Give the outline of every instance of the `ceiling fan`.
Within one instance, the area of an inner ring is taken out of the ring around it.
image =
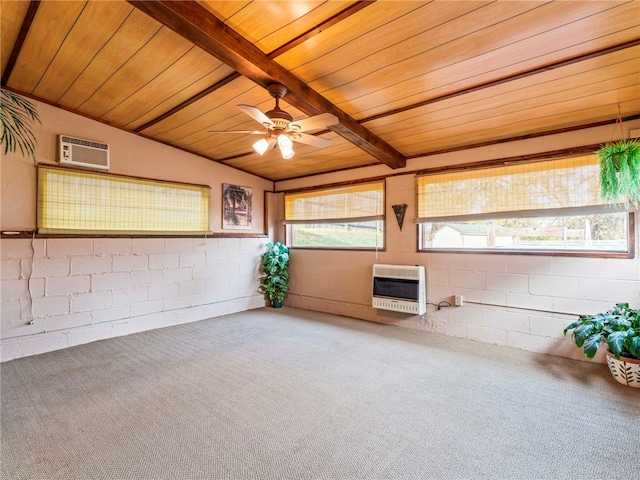
[[[224,133],[262,135],[262,138],[253,144],[253,148],[261,155],[278,145],[283,158],[288,159],[294,156],[293,141],[318,147],[325,147],[331,144],[330,140],[311,135],[303,132],[326,127],[340,123],[335,115],[328,113],[321,114],[296,121],[293,121],[293,117],[279,106],[279,100],[287,94],[287,88],[280,84],[270,84],[267,89],[270,94],[275,100],[275,108],[264,113],[256,107],[248,105],[241,104],[236,107],[264,126],[264,130],[233,130],[211,131],[209,133]]]

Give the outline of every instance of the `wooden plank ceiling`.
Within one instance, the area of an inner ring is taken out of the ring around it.
[[[623,119],[640,116],[640,1],[483,2],[479,1],[181,1],[177,2],[119,1],[1,1],[2,87],[274,181],[386,163],[390,172],[416,158],[439,152],[615,122],[619,107]],[[290,90],[279,105],[297,119],[328,112],[338,117],[340,124],[308,132],[332,141],[326,149],[295,143],[295,157],[285,161],[276,148],[260,157],[251,147],[256,135],[215,133],[210,130],[259,130],[262,126],[235,107],[243,103],[267,111],[275,105],[265,87],[278,82]]]

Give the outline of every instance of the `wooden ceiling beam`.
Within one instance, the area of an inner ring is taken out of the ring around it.
[[[279,64],[271,59],[258,48],[225,24],[196,2],[190,1],[158,1],[128,0],[129,3],[220,60],[241,74],[265,88],[272,83],[284,84],[288,91],[285,101],[308,115],[316,115],[322,113],[330,113],[338,117],[340,123],[329,128],[393,169],[406,167],[406,158],[398,151],[363,126]]]
[[[40,0],[35,0],[30,3],[17,38],[4,71],[0,80],[0,86],[6,86],[10,77],[16,62],[34,18],[40,4]]]

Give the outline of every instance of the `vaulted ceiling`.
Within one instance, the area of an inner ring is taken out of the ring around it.
[[[386,163],[391,171],[412,159],[440,152],[616,122],[619,110],[623,118],[640,118],[640,1],[313,1],[15,1],[1,0],[2,86],[24,95],[274,181]],[[339,124],[309,132],[332,141],[326,149],[295,143],[295,156],[285,161],[275,148],[261,157],[251,147],[256,135],[209,132],[213,130],[257,130],[262,126],[237,108],[238,103],[255,106],[265,112],[275,104],[265,88],[275,82],[289,89],[279,105],[297,119],[328,112],[339,118]]]

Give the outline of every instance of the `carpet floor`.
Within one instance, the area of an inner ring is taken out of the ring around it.
[[[285,307],[281,309],[265,308],[98,342],[1,364],[1,479],[156,479],[632,479],[640,472],[640,391],[614,382],[605,365],[570,360],[343,317]]]

